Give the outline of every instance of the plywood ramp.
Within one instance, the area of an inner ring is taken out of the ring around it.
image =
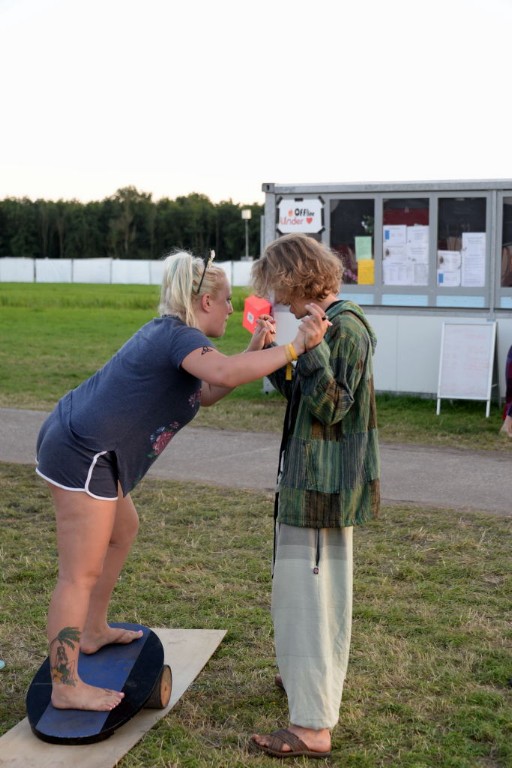
[[[165,653],[165,662],[171,666],[173,678],[172,694],[168,707],[162,710],[144,709],[106,740],[91,745],[54,745],[39,740],[32,732],[26,718],[0,738],[0,768],[76,768],[112,768],[143,736],[155,723],[167,714],[195,679],[217,648],[225,634],[224,630],[153,629],[161,639]]]

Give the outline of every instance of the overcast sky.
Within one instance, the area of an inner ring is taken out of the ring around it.
[[[0,0],[0,65],[2,73],[0,132],[0,197],[99,200],[130,184],[158,199],[199,192],[215,201],[263,202],[262,183],[337,182],[512,178],[512,140],[510,134],[510,88],[512,44],[512,0],[265,0]]]

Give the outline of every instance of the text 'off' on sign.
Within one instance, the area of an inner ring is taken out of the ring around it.
[[[290,198],[283,198],[278,205],[278,217],[277,230],[283,234],[295,232],[308,233],[316,233],[322,230],[323,226],[323,204],[321,200],[317,198],[310,199],[302,198],[298,199]]]

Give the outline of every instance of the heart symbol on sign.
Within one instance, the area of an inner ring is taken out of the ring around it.
[[[288,211],[288,216],[291,217],[293,216],[293,210],[291,209],[289,210]]]
[[[307,217],[306,220],[308,224],[311,224],[313,220],[313,217]]]

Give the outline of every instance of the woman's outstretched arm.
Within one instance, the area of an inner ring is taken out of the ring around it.
[[[304,352],[306,348],[310,349],[320,343],[330,323],[324,320],[323,310],[315,304],[308,304],[307,309],[310,314],[301,319],[298,331],[291,344],[282,345],[263,350],[227,356],[208,346],[195,350],[185,357],[181,365],[186,371],[214,387],[231,388],[250,382],[267,375],[291,362]]]

